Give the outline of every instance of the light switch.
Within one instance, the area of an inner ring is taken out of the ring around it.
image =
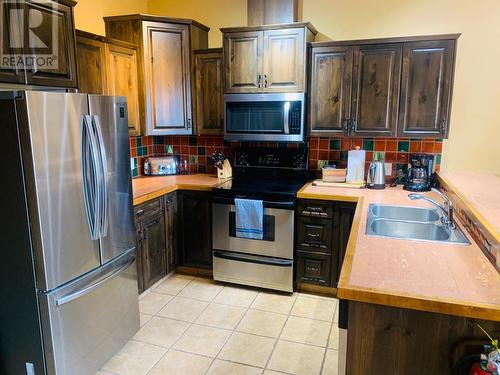
[[[391,176],[392,174],[392,163],[384,163],[385,173],[386,176]]]
[[[131,170],[133,170],[135,165],[134,160],[134,158],[130,158],[130,166]]]

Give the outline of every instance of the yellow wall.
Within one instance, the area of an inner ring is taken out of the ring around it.
[[[147,0],[78,0],[77,4],[74,11],[75,17],[75,28],[101,35],[105,35],[105,28],[103,18],[105,16],[136,13],[147,13]]]
[[[443,170],[476,170],[500,173],[500,103],[500,70],[497,66],[500,59],[500,49],[497,44],[500,39],[500,2],[496,0],[483,0],[479,2],[461,0],[299,0],[299,18],[313,23],[320,32],[318,40],[331,39],[348,39],[462,32],[458,45],[450,137],[444,142]],[[211,28],[209,40],[210,47],[221,47],[220,27],[246,25],[246,0],[148,0],[148,13],[196,19]]]

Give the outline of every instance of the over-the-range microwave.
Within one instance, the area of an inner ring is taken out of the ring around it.
[[[270,93],[268,94],[224,94],[224,139],[231,141],[265,141],[288,142],[304,142],[305,93]]]

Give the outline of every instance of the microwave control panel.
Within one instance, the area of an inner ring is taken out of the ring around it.
[[[300,102],[294,102],[291,107],[290,109],[289,116],[289,133],[293,135],[300,135],[301,133],[302,122],[301,119],[301,107]]]

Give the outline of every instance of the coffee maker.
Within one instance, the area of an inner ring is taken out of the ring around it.
[[[430,154],[410,154],[410,167],[407,174],[405,183],[403,189],[416,192],[430,191],[433,183],[435,168],[435,156]]]

